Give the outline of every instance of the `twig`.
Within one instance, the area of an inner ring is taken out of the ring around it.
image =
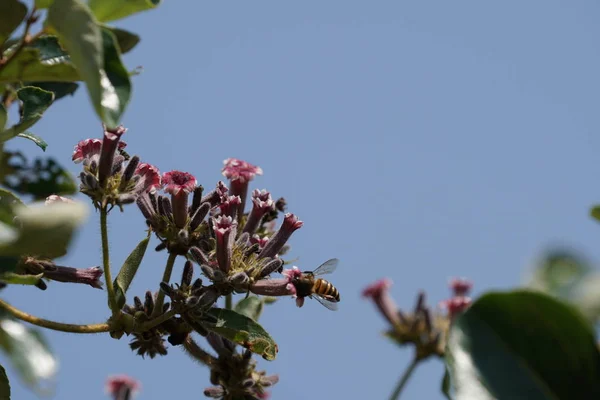
[[[408,381],[414,371],[420,360],[418,357],[415,357],[404,372],[399,381],[394,391],[390,397],[390,400],[395,400],[399,398],[401,393]]]
[[[191,335],[188,335],[184,342],[183,341],[183,346],[186,351],[191,357],[205,365],[210,366],[214,365],[218,361],[212,355],[204,350],[192,339]]]

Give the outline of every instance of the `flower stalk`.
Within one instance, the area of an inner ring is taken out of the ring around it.
[[[390,395],[390,400],[394,400],[399,399],[402,392],[413,373],[420,360],[417,356],[412,361],[408,366],[402,375],[398,383],[391,396]]]
[[[100,210],[101,239],[102,245],[103,267],[105,276],[109,308],[111,309],[112,315],[116,318],[119,312],[116,302],[115,293],[110,266],[107,220],[108,210],[106,206],[102,206]]]
[[[174,265],[177,255],[176,253],[169,253],[169,256],[165,268],[163,275],[162,282],[169,283]],[[157,317],[162,312],[164,301],[165,295],[164,290],[160,289],[157,296],[154,309],[151,317]]]

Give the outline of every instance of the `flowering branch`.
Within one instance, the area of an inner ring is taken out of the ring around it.
[[[0,299],[0,306],[14,317],[34,325],[58,331],[73,333],[79,333],[83,334],[109,332],[110,328],[109,324],[105,323],[84,325],[68,324],[48,320],[37,317],[24,312],[16,308],[4,301]]]

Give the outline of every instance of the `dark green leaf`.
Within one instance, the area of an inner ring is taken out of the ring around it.
[[[12,33],[21,23],[27,14],[27,8],[25,4],[15,0],[2,0],[0,3],[0,46],[10,37]]]
[[[450,395],[451,385],[450,376],[447,369],[445,367],[444,374],[441,385],[441,389],[442,393],[446,399],[451,400],[452,400],[451,396]]]
[[[236,343],[261,356],[267,360],[274,360],[278,351],[278,346],[264,329],[257,323],[251,319],[232,310],[216,308],[211,308],[208,313],[217,319],[216,325],[210,325],[206,326],[207,329]]]
[[[0,399],[6,400],[10,400],[11,391],[8,377],[5,370],[3,366],[0,365]]]
[[[235,305],[234,310],[240,314],[244,315],[249,318],[255,321],[259,321],[258,320],[263,308],[263,301],[256,296],[250,296],[241,300]]]
[[[87,207],[80,203],[54,203],[49,205],[37,204],[27,207],[16,207],[16,216],[20,219],[21,226],[18,230],[18,236],[14,241],[0,244],[0,255],[7,256],[18,256],[32,254],[42,257],[55,258],[65,255],[68,247],[77,227],[83,222],[87,215]]]
[[[45,151],[47,147],[47,143],[40,137],[30,132],[23,132],[25,133],[20,133],[16,136],[31,140],[32,141],[39,147],[44,151]]]
[[[10,272],[5,272],[0,275],[0,281],[9,284],[33,285],[38,284],[39,280],[43,278],[43,274],[33,275],[23,275]]]
[[[52,158],[36,158],[32,163],[22,154],[5,152],[2,159],[2,168],[0,168],[0,181],[2,184],[18,193],[31,195],[37,200],[43,200],[51,194],[64,195],[74,194],[78,191],[78,187],[73,178],[66,169],[61,166]]]
[[[160,4],[160,0],[90,0],[89,5],[95,16],[99,21],[106,22],[124,18],[130,15],[143,11],[155,8]]]
[[[595,206],[591,209],[590,214],[593,218],[599,221],[600,221],[600,205],[596,205],[598,206]]]
[[[8,257],[0,256],[0,273],[10,273],[16,271],[17,268],[19,264],[20,259],[17,257]]]
[[[35,0],[35,4],[38,9],[44,9],[50,7],[50,6],[54,0]]]
[[[4,142],[11,139],[32,126],[41,119],[42,115],[51,104],[54,99],[54,94],[36,87],[23,87],[17,91],[18,98],[23,102],[23,114],[19,123],[8,129],[0,133],[0,142]]]
[[[102,28],[97,22],[89,8],[79,0],[55,0],[48,10],[48,21],[57,32],[61,42],[68,51],[73,62],[86,84],[93,105],[100,118],[110,129],[117,126],[128,102],[130,97],[131,87],[128,74],[120,59],[120,55],[113,35],[107,30]]]
[[[103,25],[104,28],[109,30],[115,37],[119,46],[121,54],[124,54],[132,50],[140,41],[140,36],[131,32],[121,29],[107,26]]]
[[[5,128],[8,118],[7,112],[5,108],[1,103],[0,105],[0,132],[2,132]]]
[[[593,399],[600,398],[600,355],[592,328],[576,309],[542,293],[523,291],[505,293],[489,293],[480,298],[463,314],[456,319],[450,331],[446,355],[446,361],[457,400],[468,399],[523,399],[534,400]]]
[[[126,293],[130,284],[135,276],[145,254],[150,238],[149,236],[140,242],[127,258],[120,270],[114,282],[116,301],[119,309],[121,309],[126,302]]]
[[[41,382],[51,379],[55,376],[58,367],[56,359],[51,352],[45,341],[37,330],[29,328],[20,322],[16,321],[11,318],[4,317],[0,321],[0,346],[5,352],[25,383],[38,388]]]
[[[41,82],[30,82],[26,84],[29,86],[33,86],[38,87],[44,90],[52,92],[55,94],[55,101],[64,97],[68,95],[73,95],[79,86],[77,83],[71,82]]]

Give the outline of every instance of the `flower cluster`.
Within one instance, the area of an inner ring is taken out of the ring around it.
[[[389,290],[392,285],[391,279],[382,279],[370,285],[363,290],[363,297],[371,299],[379,311],[390,324],[390,328],[386,331],[386,335],[400,345],[412,344],[415,348],[417,359],[421,360],[435,355],[442,357],[444,354],[447,334],[452,320],[470,304],[470,299],[466,297],[472,286],[470,282],[464,279],[453,279],[450,284],[454,296],[440,304],[448,309],[448,314],[432,312],[425,302],[425,294],[422,292],[418,294],[416,304],[412,312],[405,312],[400,310],[389,294]]]

